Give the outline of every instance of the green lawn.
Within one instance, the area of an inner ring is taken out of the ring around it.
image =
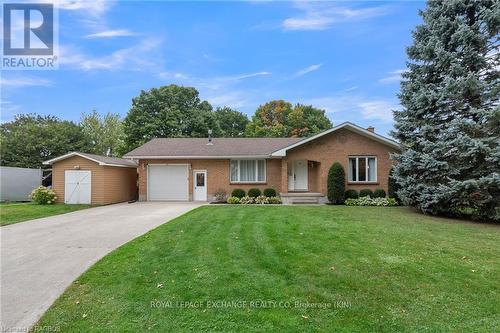
[[[91,207],[90,205],[67,205],[63,204],[47,205],[40,205],[32,203],[2,203],[0,206],[0,226],[3,226],[16,223],[39,218],[66,213]]]
[[[123,331],[132,332],[230,331],[343,332],[492,332],[499,329],[500,317],[497,304],[500,297],[500,227],[493,225],[484,225],[420,215],[404,208],[325,206],[205,206],[184,215],[123,246],[104,258],[75,281],[40,320],[39,326],[56,326],[63,332]]]

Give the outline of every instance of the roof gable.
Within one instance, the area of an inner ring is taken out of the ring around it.
[[[70,152],[70,153],[60,156],[50,160],[44,161],[43,164],[50,165],[54,163],[71,157],[78,156],[89,160],[99,164],[100,165],[104,166],[127,167],[136,168],[137,164],[133,161],[126,159],[114,157],[110,157],[92,154],[77,152]]]
[[[401,150],[399,143],[383,136],[375,133],[349,122],[345,122],[330,129],[317,134],[313,136],[292,144],[288,146],[275,151],[270,156],[277,157],[285,157],[288,150],[302,145],[344,128],[374,140],[398,150]]]

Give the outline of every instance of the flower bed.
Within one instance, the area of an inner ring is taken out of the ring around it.
[[[369,196],[365,196],[357,199],[349,199],[345,200],[345,205],[350,206],[397,206],[397,202],[396,199],[392,198],[372,198]]]
[[[278,197],[267,197],[263,195],[261,195],[254,198],[249,196],[245,196],[240,199],[240,198],[232,196],[227,199],[227,203],[232,204],[280,204],[282,203],[280,198]]]

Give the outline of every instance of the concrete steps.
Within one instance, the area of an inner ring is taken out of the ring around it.
[[[283,205],[302,204],[322,204],[326,202],[326,198],[322,193],[300,192],[293,192],[289,193],[280,193]]]

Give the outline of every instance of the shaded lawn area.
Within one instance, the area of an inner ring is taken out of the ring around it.
[[[367,332],[457,331],[478,332],[493,331],[498,328],[500,317],[498,309],[500,268],[500,227],[493,225],[484,225],[420,215],[406,208],[395,207],[295,206],[204,206],[167,223],[112,252],[76,280],[39,321],[40,326],[58,326],[63,331],[154,331],[158,332],[197,331],[212,331]],[[267,301],[266,308],[258,307],[255,301]]]
[[[39,218],[66,213],[92,207],[89,205],[67,205],[63,204],[45,205],[39,205],[31,202],[29,203],[4,203],[0,204],[0,226],[3,226],[16,223]]]

